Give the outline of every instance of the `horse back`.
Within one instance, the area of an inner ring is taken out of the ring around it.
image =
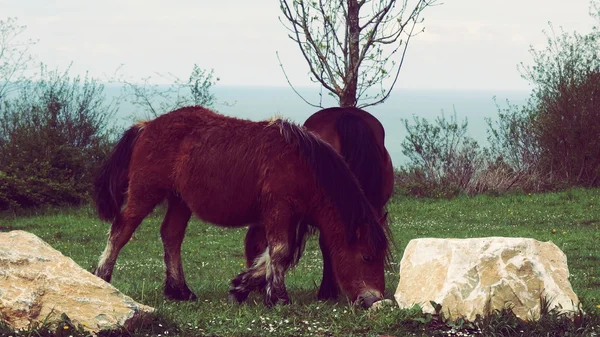
[[[382,207],[393,194],[394,174],[391,158],[385,146],[385,131],[380,121],[367,111],[353,107],[334,107],[321,110],[312,115],[305,121],[304,126],[330,144],[338,153],[342,154],[359,180],[363,189],[370,185],[376,184],[377,193],[367,193],[372,204],[376,207]],[[363,129],[363,132],[357,133],[356,127],[351,128],[344,133],[345,125],[350,125],[354,124]],[[359,137],[373,137],[374,142]],[[369,172],[375,167],[378,172]],[[373,173],[380,176],[373,178]],[[370,153],[359,153],[366,150]],[[377,155],[371,151],[378,151]],[[376,159],[377,163],[373,163]]]
[[[233,227],[242,226],[259,221],[264,204],[279,198],[295,199],[304,189],[299,188],[309,177],[295,149],[284,141],[277,127],[270,127],[268,122],[256,122],[223,116],[201,107],[180,109],[161,116],[147,123],[131,162],[136,161],[137,171],[144,171],[144,180],[180,195],[193,212],[202,220],[223,226]],[[135,168],[129,175],[136,175]]]

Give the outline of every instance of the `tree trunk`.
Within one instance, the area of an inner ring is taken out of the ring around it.
[[[348,22],[347,26],[349,39],[348,44],[348,58],[349,62],[346,65],[346,72],[344,80],[344,85],[340,97],[340,106],[344,107],[349,106],[356,106],[357,102],[358,63],[359,59],[359,43],[360,33],[359,18],[360,6],[357,0],[348,0],[348,14],[347,18]]]

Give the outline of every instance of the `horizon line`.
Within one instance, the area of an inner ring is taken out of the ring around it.
[[[433,91],[437,90],[450,91],[518,91],[522,92],[527,91],[531,91],[531,88],[514,88],[492,87],[488,88],[476,87],[406,87],[396,87],[392,90],[429,90]],[[269,89],[293,89],[288,85],[271,85],[259,84],[255,85],[243,84],[219,84],[217,83],[210,88],[246,88]],[[295,86],[295,90],[318,90],[322,87],[314,86]],[[120,83],[98,81],[98,83],[105,85],[120,86],[124,84]],[[169,86],[176,84],[177,83],[148,83],[148,85]],[[141,85],[145,83],[132,83],[135,84]],[[324,91],[328,91],[325,88]]]

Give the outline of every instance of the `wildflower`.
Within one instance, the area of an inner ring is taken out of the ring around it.
[[[555,234],[557,232],[556,229],[552,229],[551,233],[552,231],[552,234]]]
[[[64,330],[68,330],[69,328],[68,324],[67,326],[66,324],[63,328]]]
[[[596,306],[599,310],[600,308],[600,304]]]

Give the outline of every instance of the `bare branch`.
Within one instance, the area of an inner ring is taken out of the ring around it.
[[[322,108],[321,104],[317,105],[314,104],[306,100],[295,88],[291,83],[283,66],[279,56],[278,52],[276,52],[277,58],[279,62],[279,65],[281,68],[289,85],[296,94],[306,103],[316,108]]]
[[[299,45],[303,56],[309,65],[309,68],[311,72],[320,83],[328,90],[335,92],[339,90],[339,86],[335,83],[335,79],[329,68],[324,66],[325,57],[321,55],[311,36],[308,23],[306,20],[307,13],[303,2],[294,2],[297,6],[300,5],[302,10],[301,15],[302,22],[297,21],[293,16],[291,9],[285,0],[281,0],[281,7],[285,17],[292,23],[292,27],[296,38],[289,37]],[[309,50],[304,46],[300,37],[300,33],[299,28],[302,28],[303,33],[308,43],[317,54],[318,57],[316,61],[323,69],[328,70],[327,72],[331,83],[326,82],[323,77],[319,75],[315,68],[315,60],[311,59],[310,55],[308,55]],[[296,14],[300,15],[297,10],[296,8]]]
[[[25,80],[25,72],[32,66],[34,58],[29,52],[29,47],[37,42],[30,40],[23,41],[19,39],[26,29],[26,26],[18,25],[16,18],[9,18],[5,20],[0,20],[0,99],[4,98],[9,93],[17,89],[19,83]]]
[[[413,32],[416,25],[416,21],[413,21],[413,25],[412,25],[410,33],[408,35],[406,43],[405,42],[404,47],[400,61],[400,65],[399,63],[396,73],[396,74],[392,83],[386,94],[379,100],[360,106],[362,107],[366,107],[378,104],[384,102],[388,98],[396,83],[405,58],[406,53],[409,43],[410,40],[413,35]]]

